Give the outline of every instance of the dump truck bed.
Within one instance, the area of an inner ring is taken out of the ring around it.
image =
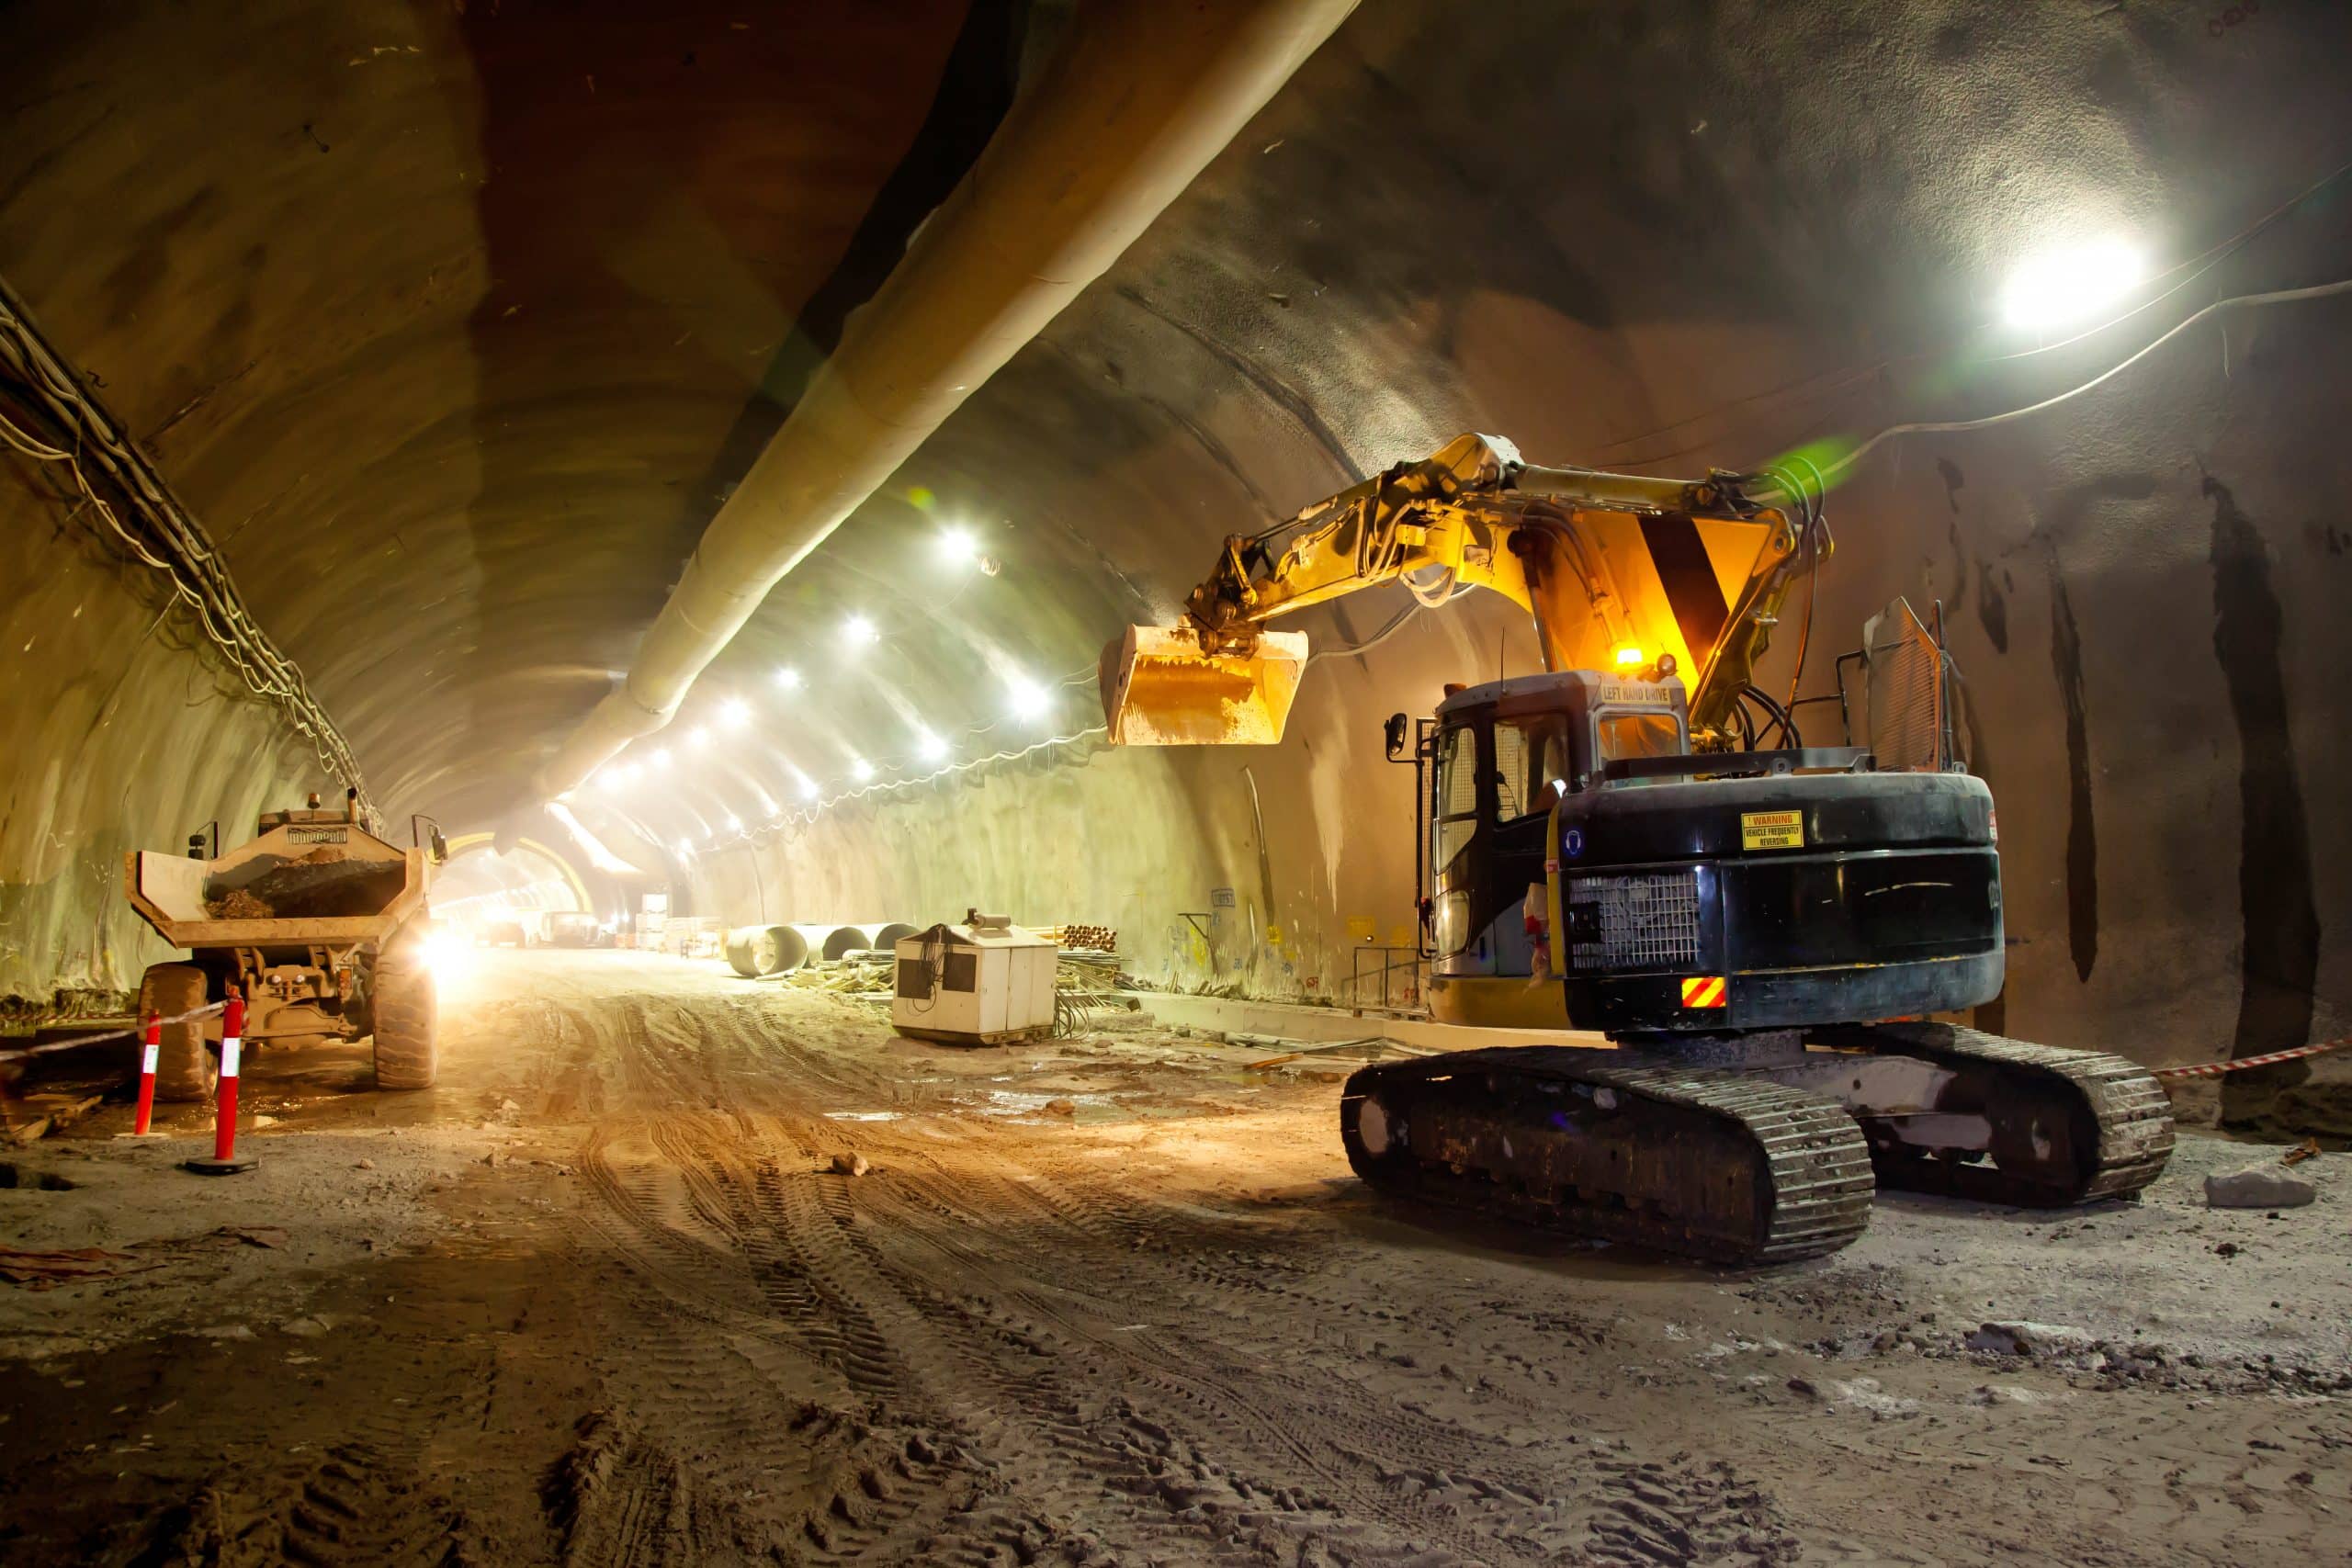
[[[386,937],[423,908],[427,886],[427,852],[388,845],[355,824],[331,821],[281,824],[214,861],[147,852],[126,855],[126,893],[134,908],[168,942],[180,948],[316,946],[345,947]]]

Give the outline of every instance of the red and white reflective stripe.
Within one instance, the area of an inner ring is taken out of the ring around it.
[[[154,1096],[155,1076],[159,1066],[162,1021],[158,1014],[150,1011],[145,1023],[134,1128],[135,1134],[143,1135],[150,1131]]]
[[[233,1159],[238,1100],[238,1066],[242,1032],[245,1018],[245,1003],[233,988],[225,1004],[216,1121],[215,1160],[224,1162]]]
[[[2211,1077],[2312,1056],[2352,1045],[2352,1036],[2279,1052],[2234,1060],[2186,1066],[2153,1069],[2153,1076],[2160,1077]]]

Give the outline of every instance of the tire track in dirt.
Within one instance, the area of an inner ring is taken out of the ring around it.
[[[1252,1226],[1118,1190],[1115,1172],[1050,1173],[1007,1160],[1012,1128],[927,1117],[855,1125],[855,1141],[881,1168],[862,1182],[816,1174],[820,1155],[849,1146],[850,1131],[822,1112],[905,1100],[876,1075],[786,1039],[777,1021],[754,1007],[688,1012],[625,998],[610,1018],[584,1008],[571,1021],[628,1111],[602,1121],[580,1151],[596,1212],[584,1217],[633,1281],[675,1305],[660,1334],[636,1334],[650,1377],[610,1376],[623,1423],[583,1442],[584,1517],[643,1518],[656,1508],[611,1477],[641,1473],[669,1532],[711,1547],[727,1529],[785,1528],[783,1516],[713,1517],[708,1503],[743,1467],[725,1451],[728,1432],[775,1421],[810,1361],[836,1374],[863,1437],[822,1463],[793,1460],[797,1434],[760,1461],[807,1495],[797,1550],[847,1562],[888,1544],[936,1562],[1024,1559],[1049,1544],[1071,1560],[1295,1561],[1320,1541],[1360,1562],[1532,1563],[1578,1551],[1604,1559],[1661,1543],[1690,1559],[1770,1555],[1772,1532],[1722,1499],[1736,1483],[1659,1465],[1597,1467],[1577,1451],[1532,1454],[1381,1396],[1317,1357],[1263,1358],[1241,1349],[1273,1323],[1308,1341],[1378,1331],[1363,1303],[1329,1300],[1249,1260],[1264,1244]],[[770,1379],[743,1374],[743,1347],[766,1343],[785,1357]],[[626,1555],[633,1538],[581,1528],[576,1540]],[[1142,1301],[1158,1320],[1141,1339],[1125,1321]],[[714,1378],[726,1391],[696,1402],[677,1391]],[[727,1367],[701,1341],[733,1343]]]
[[[714,1223],[752,1258],[768,1258],[775,1279],[789,1282],[778,1305],[792,1315],[788,1331],[822,1358],[832,1321],[855,1323],[854,1351],[884,1362],[892,1345],[932,1345],[922,1314],[897,1298],[886,1279],[871,1271],[872,1254],[843,1243],[844,1219],[815,1198],[807,1171],[793,1172],[747,1145],[735,1125],[718,1135],[710,1122],[684,1118],[654,1137],[672,1159],[689,1166],[749,1162],[763,1168],[761,1178],[746,1185],[705,1173],[695,1180],[698,1201],[690,1206],[698,1223]],[[582,1166],[596,1174],[593,1185],[627,1230],[645,1238],[638,1257],[685,1254],[706,1288],[711,1281],[700,1242],[667,1243],[659,1234],[680,1205],[655,1206],[611,1173],[603,1157],[606,1138],[594,1137],[582,1154]],[[1007,1517],[1001,1510],[971,1520],[927,1550],[968,1550],[975,1561],[1033,1536],[1068,1534],[1027,1509]],[[1099,1500],[1104,1461],[1117,1455],[1046,1413],[1029,1437],[1043,1436],[1046,1449],[1080,1450],[1069,1468],[1070,1514]],[[896,1375],[864,1389],[919,1418],[934,1414],[932,1402]],[[1186,1525],[1168,1533],[1147,1529],[1156,1544],[1197,1556],[1201,1532]],[[628,1070],[634,1083],[670,1093],[681,1075],[639,1065]],[[888,1337],[876,1332],[867,1307],[884,1300],[898,1304]],[[968,1381],[969,1368],[949,1365],[934,1374],[942,1384]],[[1017,1398],[994,1415],[1001,1422],[1031,1415]],[[673,1269],[668,1285],[698,1282]],[[673,1385],[686,1370],[673,1366],[663,1382]]]
[[[1493,1560],[1498,1540],[1490,1530],[1458,1529],[1456,1506],[1426,1507],[1412,1495],[1413,1460],[1380,1458],[1381,1449],[1436,1453],[1443,1445],[1408,1438],[1394,1412],[1342,1382],[1315,1387],[1266,1365],[1237,1363],[1181,1326],[1154,1325],[1159,1335],[1182,1340],[1182,1354],[1145,1350],[1115,1323],[1112,1302],[1065,1285],[1047,1297],[1040,1289],[1008,1290],[985,1310],[999,1336],[1022,1344],[1055,1339],[1057,1360],[1082,1349],[1099,1364],[1085,1368],[1086,1382],[1153,1391],[1153,1409],[1233,1463],[1294,1479],[1268,1483],[1271,1492],[1309,1485],[1351,1516],[1379,1520],[1408,1540],[1441,1542],[1467,1556]],[[1105,1209],[1092,1194],[1067,1192],[1040,1182],[1001,1178],[1007,1198],[1023,1193],[1083,1235],[1125,1235],[1132,1216]],[[1090,1259],[1089,1288],[1105,1272],[1118,1301],[1164,1299],[1164,1280],[1123,1261],[1129,1249],[1108,1246]],[[934,1233],[927,1238],[950,1258],[954,1270],[981,1280],[1005,1264],[1003,1257]],[[922,1233],[925,1209],[956,1205],[948,1194],[919,1191],[891,1232]],[[1243,1391],[1271,1387],[1295,1393],[1295,1402],[1269,1401]],[[1340,1428],[1351,1433],[1349,1444],[1335,1443],[1325,1434]],[[936,1283],[918,1274],[916,1288]]]

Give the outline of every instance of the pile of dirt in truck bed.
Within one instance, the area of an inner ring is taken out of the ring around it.
[[[339,848],[324,847],[301,859],[278,863],[243,886],[222,891],[206,900],[207,914],[217,919],[342,918],[374,915],[401,892],[406,872],[403,864],[346,860]]]

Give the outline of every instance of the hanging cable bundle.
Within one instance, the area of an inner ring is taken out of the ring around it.
[[[379,818],[356,760],[345,739],[311,694],[300,670],[254,621],[209,536],[111,414],[88,396],[40,334],[20,300],[0,281],[0,393],[11,394],[25,417],[0,410],[0,444],[33,461],[62,467],[80,498],[75,513],[88,513],[141,563],[165,575],[175,602],[190,607],[202,632],[232,665],[250,692],[280,706],[297,730],[311,740],[325,771],[357,793],[363,814],[371,825]],[[99,486],[124,501],[120,511]]]

